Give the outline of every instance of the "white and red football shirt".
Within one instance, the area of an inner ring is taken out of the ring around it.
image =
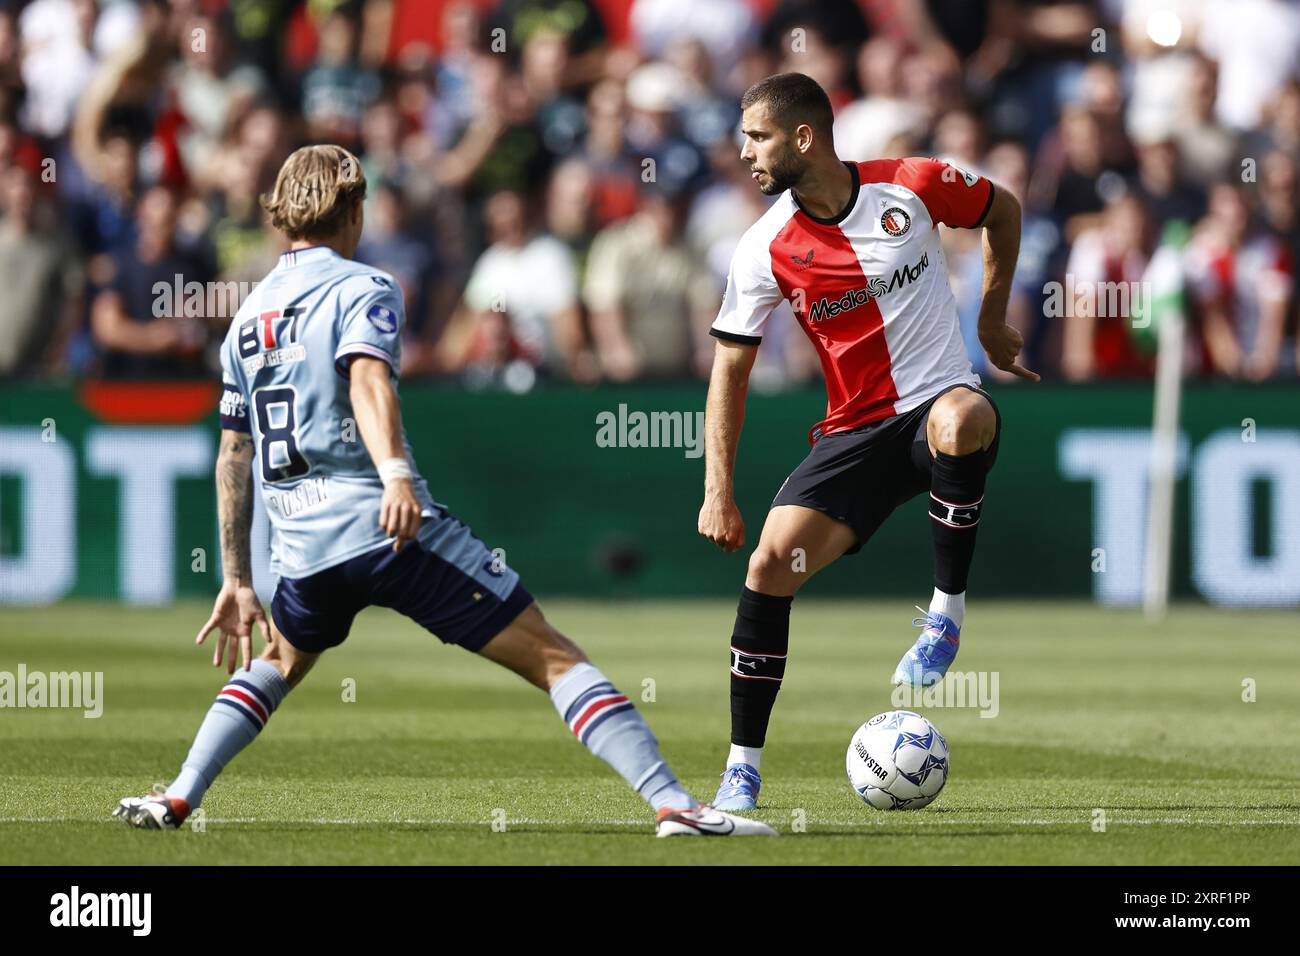
[[[758,345],[765,320],[782,299],[788,300],[800,324],[818,351],[825,375],[828,400],[826,418],[810,429],[810,441],[912,410],[954,383],[980,384],[965,349],[937,228],[939,223],[962,228],[980,227],[993,201],[993,186],[988,180],[931,158],[906,158],[845,164],[853,175],[853,192],[845,209],[832,220],[811,216],[787,190],[741,238],[732,260],[722,307],[710,333],[719,338]]]

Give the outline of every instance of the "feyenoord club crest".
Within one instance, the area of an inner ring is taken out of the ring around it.
[[[895,206],[885,210],[880,219],[882,229],[890,236],[897,237],[904,235],[910,227],[910,216],[903,208]]]

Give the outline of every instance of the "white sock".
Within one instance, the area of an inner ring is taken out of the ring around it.
[[[953,596],[935,588],[929,607],[929,611],[943,614],[951,619],[959,628],[963,626],[965,607],[965,591]]]
[[[763,748],[749,748],[731,744],[726,766],[730,767],[739,764],[747,764],[757,771],[760,767]]]

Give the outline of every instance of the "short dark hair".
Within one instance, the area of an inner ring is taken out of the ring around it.
[[[801,124],[807,124],[817,133],[830,138],[833,124],[833,110],[829,97],[818,83],[805,74],[791,72],[772,75],[751,86],[742,97],[741,104],[742,110],[763,102],[768,108],[774,121],[783,128],[792,129]]]

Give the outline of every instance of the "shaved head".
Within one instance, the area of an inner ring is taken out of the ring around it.
[[[759,104],[765,105],[767,117],[789,135],[800,125],[809,125],[817,137],[829,145],[832,141],[833,111],[829,96],[812,78],[800,73],[784,73],[770,76],[750,87],[741,98],[742,111]]]

